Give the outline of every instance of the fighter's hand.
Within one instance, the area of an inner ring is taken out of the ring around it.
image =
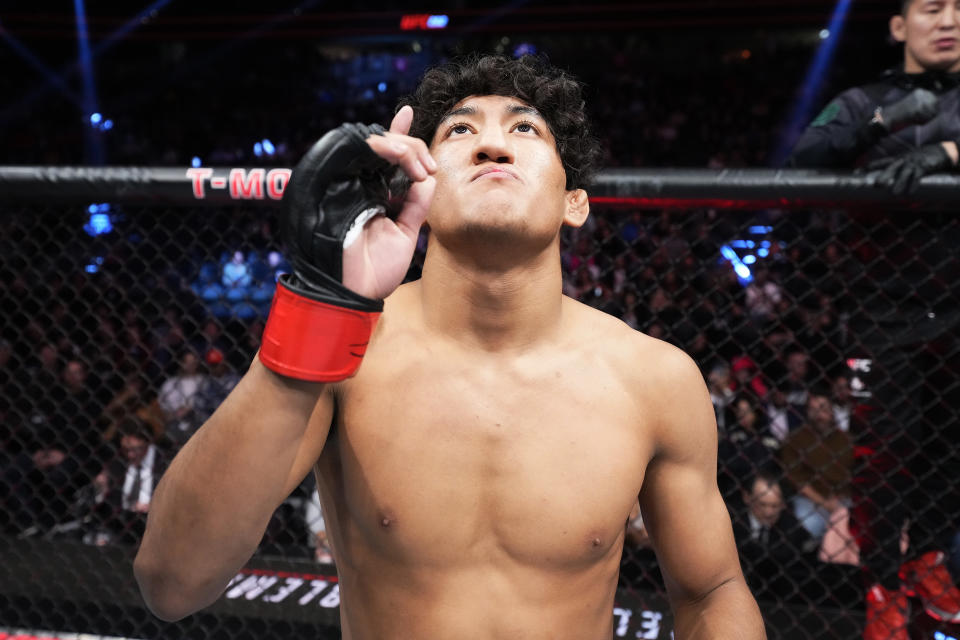
[[[389,132],[377,125],[343,124],[320,138],[296,165],[284,192],[280,232],[292,270],[280,277],[261,342],[260,361],[275,373],[295,379],[319,382],[338,382],[356,373],[386,298],[403,280],[412,258],[421,224],[425,218],[433,194],[435,165],[422,142],[408,136],[413,110],[400,110]],[[399,165],[414,182],[395,222],[386,216],[390,203],[389,176],[395,165]]]
[[[395,115],[388,132],[382,135],[371,135],[366,140],[371,149],[379,156],[391,164],[398,165],[412,182],[395,222],[383,215],[379,215],[366,222],[362,231],[356,238],[349,238],[343,252],[343,284],[350,289],[367,297],[383,299],[401,283],[407,272],[415,249],[420,229],[426,217],[434,194],[436,164],[424,142],[408,135],[413,117],[413,109],[406,105]]]

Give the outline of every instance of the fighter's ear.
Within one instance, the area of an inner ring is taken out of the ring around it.
[[[566,192],[565,198],[566,204],[566,209],[563,221],[565,225],[577,228],[581,227],[585,222],[589,214],[590,207],[587,192],[583,189],[575,189]]]
[[[894,40],[901,43],[906,42],[906,26],[904,17],[899,14],[890,17],[889,26],[890,33]]]

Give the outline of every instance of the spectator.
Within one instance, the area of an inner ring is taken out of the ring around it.
[[[75,458],[68,455],[69,448],[59,436],[61,430],[54,427],[40,415],[36,418],[44,422],[35,426],[36,444],[15,457],[8,467],[0,469],[0,529],[19,534],[37,534],[50,529],[65,518],[74,493],[82,484],[80,466]]]
[[[768,392],[768,387],[754,359],[746,355],[740,355],[732,360],[732,370],[734,377],[732,388],[739,393],[754,395],[759,400],[763,400],[766,396]]]
[[[853,407],[853,400],[850,376],[845,373],[841,373],[833,377],[832,392],[832,398],[831,398],[834,416],[837,426],[841,431],[848,432],[850,428],[850,423]]]
[[[731,404],[734,420],[718,443],[719,483],[722,492],[725,497],[733,496],[744,487],[748,480],[763,470],[774,475],[779,472],[778,462],[780,443],[768,430],[765,417],[759,412],[754,399],[749,396],[740,395]]]
[[[61,374],[60,382],[49,395],[52,401],[50,406],[52,413],[48,416],[52,426],[60,431],[58,438],[65,446],[65,450],[79,462],[83,472],[92,477],[106,453],[103,449],[95,425],[101,414],[103,405],[91,388],[96,386],[89,375],[86,364],[81,360],[74,358],[66,361]]]
[[[809,375],[809,356],[803,351],[795,349],[788,352],[786,358],[786,375],[781,387],[785,395],[787,404],[791,410],[788,414],[789,425],[791,430],[797,427],[807,414],[808,402],[808,390],[810,386]]]
[[[35,359],[27,365],[27,395],[35,397],[47,394],[58,384],[59,376],[62,366],[56,346],[48,342],[44,342],[35,351]]]
[[[807,411],[807,421],[787,438],[782,447],[782,463],[786,474],[797,493],[791,500],[794,514],[811,535],[818,541],[823,538],[833,513],[849,505],[853,459],[853,446],[850,436],[837,428],[829,398],[824,394],[816,392],[808,394]]]
[[[707,377],[708,388],[716,416],[717,424],[720,433],[725,433],[728,423],[732,422],[731,415],[731,405],[735,397],[731,380],[730,367],[725,364],[717,364],[710,371]]]
[[[124,380],[124,385],[110,401],[104,409],[101,416],[101,423],[106,424],[101,435],[101,441],[110,442],[118,435],[119,424],[124,420],[134,415],[150,428],[154,442],[161,442],[165,437],[165,429],[166,417],[158,402],[157,398],[147,389],[143,377],[135,372],[128,372]]]
[[[199,361],[195,353],[186,349],[180,356],[180,371],[175,375],[170,377],[162,384],[158,398],[159,405],[166,415],[166,436],[178,448],[189,439],[202,423],[202,417],[197,413],[195,404],[201,389],[205,383],[205,376],[199,372]]]
[[[777,475],[768,471],[758,471],[756,475],[747,478],[740,495],[742,502],[731,509],[734,533],[747,579],[755,595],[790,592],[800,580],[791,579],[795,575],[809,573],[816,543],[786,507],[786,502]]]
[[[120,450],[123,466],[122,483],[118,483],[118,495],[121,508],[129,512],[144,513],[148,511],[154,488],[166,467],[165,456],[154,443],[151,431],[142,421],[132,418],[127,420],[119,427],[120,441]],[[120,479],[120,475],[115,475],[115,479]]]
[[[781,442],[787,438],[791,431],[791,425],[794,421],[792,417],[793,413],[792,409],[787,403],[785,394],[778,389],[774,388],[769,393],[765,405],[765,409],[768,420],[768,424],[771,434]]]
[[[216,348],[211,348],[206,352],[205,359],[208,369],[208,373],[204,378],[203,383],[198,393],[195,405],[195,410],[201,422],[205,421],[223,401],[240,380],[240,376],[230,366],[224,356],[222,351]]]
[[[135,545],[142,535],[154,490],[168,464],[165,452],[153,442],[153,434],[145,423],[135,417],[127,417],[118,425],[119,441],[119,456],[113,459],[95,479],[92,503],[88,504],[92,516],[89,520],[93,525],[85,537],[86,541],[101,544],[106,540]]]
[[[803,554],[811,552],[815,547],[814,542],[790,512],[786,510],[786,503],[780,483],[775,473],[765,470],[761,470],[747,479],[741,492],[742,509],[734,509],[736,514],[733,520],[735,536],[742,551],[747,550],[746,555],[753,557],[770,556],[778,558],[786,563]]]
[[[747,287],[745,292],[747,309],[750,316],[758,325],[763,325],[775,317],[777,309],[783,298],[781,287],[770,278],[770,271],[764,265],[754,270],[754,279]]]

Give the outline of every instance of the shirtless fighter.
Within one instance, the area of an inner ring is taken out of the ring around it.
[[[285,195],[284,237],[294,270],[280,283],[258,357],[232,394],[178,454],[157,489],[134,570],[147,603],[161,619],[176,620],[212,603],[254,551],[275,508],[314,468],[340,581],[342,634],[345,639],[598,640],[612,638],[612,612],[625,524],[638,497],[675,612],[676,638],[763,638],[763,623],[741,573],[728,515],[716,485],[717,438],[713,411],[700,371],[685,354],[561,294],[559,235],[562,225],[582,226],[589,212],[584,184],[597,148],[588,136],[579,83],[538,60],[489,57],[463,61],[430,71],[393,120],[390,130],[346,124],[323,137],[296,167]],[[395,219],[378,214],[386,202],[385,170],[398,164],[413,182]],[[421,224],[426,218],[431,234],[421,280],[398,287],[408,268]]]

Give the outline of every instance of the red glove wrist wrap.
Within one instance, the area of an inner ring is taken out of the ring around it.
[[[311,300],[295,293],[278,283],[264,332],[259,356],[264,365],[279,374],[302,380],[321,382],[340,381],[353,375],[359,366],[380,313],[355,310]]]

